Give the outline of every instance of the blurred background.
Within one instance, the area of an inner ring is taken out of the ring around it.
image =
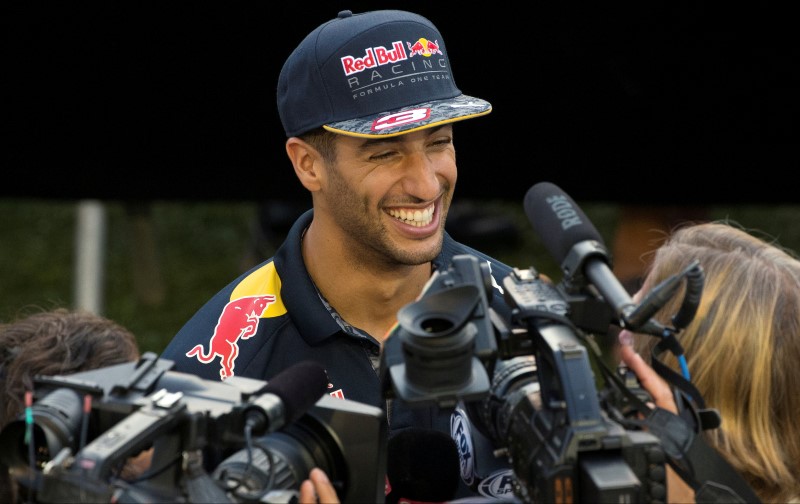
[[[273,244],[259,232],[258,207],[255,203],[158,201],[147,207],[146,212],[118,202],[105,203],[106,234],[100,259],[102,263],[98,285],[102,312],[135,332],[143,349],[158,352],[204,302],[262,255],[271,253]],[[36,307],[73,306],[76,302],[78,244],[76,240],[81,203],[68,201],[2,199],[0,203],[0,320],[7,320]],[[452,216],[467,215],[468,228],[450,226],[456,236],[514,266],[525,268],[532,266],[556,280],[562,278],[558,266],[547,253],[524,214],[521,203],[494,200],[456,204]],[[800,250],[800,207],[792,205],[713,206],[708,213],[711,218],[730,219],[769,235],[796,251]],[[608,245],[612,244],[620,207],[612,203],[579,203]],[[475,217],[472,213],[476,207],[482,210],[483,218]],[[276,237],[282,228],[275,226]]]
[[[295,215],[311,203],[294,176],[283,151],[284,137],[275,108],[275,85],[282,62],[303,35],[342,9],[400,8],[424,14],[440,28],[461,91],[487,99],[495,106],[491,115],[455,127],[460,177],[448,230],[456,237],[518,267],[534,266],[558,280],[560,276],[523,214],[522,201],[527,189],[539,181],[553,181],[574,198],[601,232],[615,259],[628,265],[647,246],[638,230],[687,217],[729,218],[774,237],[787,247],[800,251],[800,203],[794,178],[800,163],[798,136],[797,30],[790,9],[773,5],[650,2],[579,5],[537,2],[524,7],[502,2],[476,9],[431,2],[328,2],[324,4],[245,2],[8,2],[0,8],[3,69],[0,118],[0,283],[0,319],[6,320],[33,306],[69,306],[87,303],[135,331],[145,349],[158,351],[205,300],[255,261],[268,257]]]

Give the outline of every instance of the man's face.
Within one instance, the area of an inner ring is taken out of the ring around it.
[[[350,247],[358,256],[353,260],[410,265],[421,264],[432,260],[440,252],[446,216],[451,202],[457,177],[452,126],[446,126],[423,130],[391,138],[377,140],[340,136],[336,139],[336,165],[326,167],[322,201],[319,210],[326,212],[331,221],[343,231],[343,239],[359,242]]]

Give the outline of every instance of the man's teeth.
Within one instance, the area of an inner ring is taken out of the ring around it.
[[[408,224],[418,227],[426,226],[432,221],[434,210],[434,205],[430,205],[428,208],[424,209],[407,210],[403,209],[399,210],[389,210],[389,214],[394,217],[403,221]]]

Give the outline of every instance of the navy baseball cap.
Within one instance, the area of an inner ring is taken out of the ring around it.
[[[388,137],[488,114],[492,108],[490,102],[463,94],[456,85],[443,39],[437,28],[423,16],[401,10],[379,10],[355,14],[345,9],[336,18],[322,24],[305,37],[285,62],[278,79],[277,102],[279,115],[287,137],[300,135],[321,126],[331,132],[365,138]]]

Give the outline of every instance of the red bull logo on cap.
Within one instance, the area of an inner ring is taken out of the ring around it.
[[[274,303],[277,298],[273,295],[246,296],[231,301],[223,308],[210,341],[208,352],[205,352],[202,344],[198,344],[185,354],[188,357],[195,357],[203,364],[211,363],[215,358],[220,357],[220,376],[223,380],[234,375],[235,360],[239,352],[238,340],[251,338],[256,332],[260,318],[270,304]]]
[[[382,46],[367,48],[363,57],[345,56],[340,59],[344,69],[345,75],[349,76],[362,71],[391,63],[395,63],[399,61],[406,60],[408,57],[401,41],[396,41],[392,43],[392,48],[388,49]]]
[[[427,57],[429,57],[435,54],[443,54],[439,47],[438,41],[431,41],[425,38],[421,38],[413,43],[407,42],[409,50],[409,57],[416,55],[421,55]]]
[[[360,57],[349,55],[340,58],[346,76],[350,76],[368,69],[373,69],[384,65],[397,63],[406,60],[412,56],[419,55],[426,57],[430,57],[436,54],[443,54],[440,48],[438,41],[433,41],[422,37],[414,42],[405,42],[408,49],[408,53],[400,40],[392,42],[391,48],[380,46],[367,48],[364,55]]]

